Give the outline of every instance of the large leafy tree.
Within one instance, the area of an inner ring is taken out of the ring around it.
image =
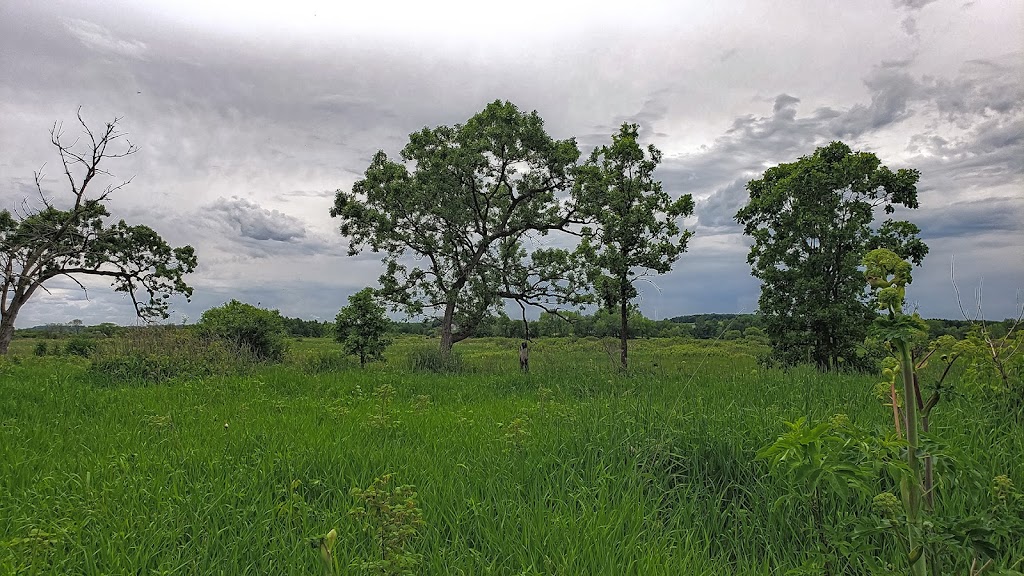
[[[812,155],[768,169],[761,178],[748,182],[749,201],[735,216],[753,242],[748,258],[754,276],[763,281],[759,305],[765,329],[773,348],[772,359],[784,366],[809,361],[822,370],[858,367],[857,347],[863,343],[874,315],[858,269],[865,254],[872,248],[886,247],[919,265],[929,249],[917,236],[919,228],[910,222],[887,220],[876,229],[872,225],[879,209],[891,215],[897,205],[918,208],[917,189],[919,171],[912,169],[889,170],[874,153],[854,152],[845,143],[835,142],[817,149]]]
[[[453,344],[474,334],[482,321],[506,299],[547,309],[579,298],[586,281],[567,251],[554,248],[527,250],[552,230],[569,231],[578,218],[565,198],[571,186],[572,171],[580,154],[574,140],[552,140],[536,112],[524,113],[508,102],[495,101],[464,124],[427,128],[412,134],[401,154],[401,162],[392,160],[382,151],[377,153],[363,176],[349,192],[338,191],[331,215],[340,219],[340,232],[348,237],[351,256],[367,248],[383,254],[385,269],[378,294],[397,309],[416,316],[432,310],[442,318],[441,352],[448,353]]]
[[[694,207],[691,195],[687,194],[674,199],[662,189],[661,182],[654,178],[654,171],[661,160],[661,152],[651,144],[646,150],[638,144],[638,125],[626,123],[612,138],[612,143],[595,149],[586,163],[579,168],[574,195],[580,215],[594,225],[585,229],[580,249],[591,266],[591,279],[604,305],[610,310],[618,310],[620,325],[620,364],[624,371],[628,365],[628,323],[630,302],[637,294],[634,283],[638,278],[669,272],[675,262],[685,250],[692,232],[680,227],[679,220],[693,213]]]
[[[341,309],[336,317],[335,330],[335,338],[341,344],[345,354],[358,356],[362,368],[368,362],[383,359],[383,353],[392,340],[388,334],[392,325],[385,313],[385,309],[376,301],[372,288],[365,288],[348,298],[349,304]]]
[[[71,194],[69,202],[57,202],[43,192],[41,173],[36,173],[35,182],[38,198],[34,201],[26,201],[18,208],[0,211],[0,291],[0,353],[6,353],[14,333],[15,321],[23,306],[50,280],[59,277],[69,278],[85,290],[78,278],[85,276],[109,277],[115,290],[127,293],[139,317],[147,320],[168,317],[169,296],[178,293],[189,297],[193,290],[183,281],[183,276],[193,271],[197,263],[193,247],[172,248],[152,229],[143,225],[129,225],[123,220],[110,224],[104,220],[110,216],[106,204],[111,194],[129,184],[109,185],[96,191],[98,177],[109,176],[102,164],[109,159],[125,157],[138,151],[117,127],[118,119],[111,121],[100,131],[92,131],[78,113],[84,136],[67,145],[61,124],[55,124],[51,131],[51,142],[56,147]]]

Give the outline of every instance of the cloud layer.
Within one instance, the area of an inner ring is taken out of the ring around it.
[[[390,3],[354,8],[305,0],[282,7],[182,1],[165,5],[75,0],[57,4],[15,0],[0,7],[0,198],[8,208],[31,194],[32,173],[46,163],[44,185],[56,200],[66,193],[57,177],[47,129],[56,121],[71,121],[78,106],[94,124],[117,117],[141,151],[106,167],[116,176],[135,178],[112,202],[114,215],[154,226],[171,243],[195,245],[200,259],[194,303],[175,306],[194,320],[204,309],[235,297],[304,317],[331,318],[350,293],[375,282],[381,267],[372,253],[349,259],[328,213],[334,190],[350,188],[379,148],[396,155],[415,129],[464,121],[496,97],[539,112],[556,138],[576,136],[584,154],[608,139],[622,121],[637,122],[642,136],[666,152],[658,174],[672,194],[692,193],[698,201],[694,241],[673,272],[641,287],[644,312],[661,318],[687,313],[751,311],[759,291],[746,263],[748,244],[732,217],[746,199],[745,183],[776,163],[794,160],[835,138],[878,154],[888,166],[919,168],[921,209],[903,214],[919,223],[932,249],[911,290],[925,316],[957,317],[948,270],[953,259],[961,286],[974,286],[984,278],[986,315],[999,318],[1014,313],[1016,288],[1024,287],[1024,42],[1018,33],[1024,7],[1013,0],[968,4],[944,0],[897,0],[860,6],[744,3],[717,5],[642,0],[628,13],[596,9],[588,3],[526,3],[512,15],[459,5]],[[93,281],[86,301],[77,286],[56,284],[25,309],[18,326],[69,320],[131,322],[131,305]]]

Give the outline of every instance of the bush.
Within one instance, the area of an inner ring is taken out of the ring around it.
[[[34,350],[34,354],[39,357],[46,356],[48,352],[48,347],[46,341],[42,342],[39,342],[35,345]]]
[[[72,336],[67,342],[64,348],[65,354],[79,356],[87,359],[96,349],[96,342],[91,338],[83,336]]]
[[[749,327],[743,331],[743,336],[747,341],[755,344],[768,345],[771,343],[766,333],[761,328],[755,327]]]
[[[197,325],[202,335],[223,340],[235,348],[250,353],[259,360],[278,362],[282,360],[285,352],[285,337],[284,320],[276,310],[266,310],[234,300],[225,305],[205,311]]]
[[[415,372],[450,373],[455,373],[462,372],[464,368],[462,357],[457,352],[453,351],[446,354],[433,347],[412,350],[408,358],[409,368]]]

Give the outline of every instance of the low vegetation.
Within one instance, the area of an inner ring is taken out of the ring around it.
[[[438,351],[437,340],[404,335],[386,350],[386,362],[365,365],[344,357],[332,338],[293,340],[278,364],[254,363],[241,371],[226,363],[211,374],[186,374],[156,382],[98,382],[92,374],[100,357],[33,355],[34,340],[17,340],[0,365],[0,573],[221,573],[454,574],[906,574],[909,560],[898,527],[904,516],[896,474],[902,442],[894,436],[892,408],[873,394],[878,376],[819,373],[809,366],[783,371],[761,368],[756,360],[767,348],[742,340],[651,339],[631,342],[631,371],[621,374],[615,339],[538,339],[531,347],[531,373],[518,372],[516,339],[469,339],[458,348],[459,365],[446,370],[409,371],[410,356]],[[1007,574],[1022,568],[1024,418],[997,391],[1001,378],[955,365],[947,378],[949,393],[936,408],[928,447],[936,456],[936,501],[945,532],[966,531],[974,539],[931,543],[946,573],[968,574],[971,569]],[[921,369],[922,382],[934,382],[944,365],[937,361]],[[780,468],[766,448],[777,443],[791,454]],[[795,475],[787,470],[810,456]]]

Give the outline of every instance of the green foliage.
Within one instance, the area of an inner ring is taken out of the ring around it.
[[[442,318],[440,348],[447,353],[453,344],[476,333],[482,320],[506,298],[525,304],[573,302],[583,297],[585,280],[566,250],[541,248],[528,253],[523,240],[565,228],[574,222],[574,214],[557,200],[558,193],[568,191],[579,152],[574,140],[554,140],[547,134],[538,113],[524,113],[508,102],[495,101],[464,124],[424,129],[411,135],[398,163],[381,151],[376,154],[364,175],[349,192],[338,191],[331,215],[341,220],[340,233],[349,239],[349,253],[354,255],[367,248],[382,253],[386,271],[380,278],[380,297],[412,316],[435,310]]]
[[[95,326],[86,327],[86,333],[94,332],[100,334],[105,337],[111,337],[116,335],[120,331],[120,327],[115,324],[107,322],[105,322]]]
[[[891,455],[898,454],[900,445],[890,440],[884,443],[855,427],[845,414],[837,414],[831,420],[811,426],[804,417],[786,425],[789,430],[772,444],[758,451],[758,459],[768,461],[774,470],[784,470],[796,483],[796,490],[786,497],[820,497],[823,489],[845,498],[852,494],[871,495],[875,478],[885,465],[889,474],[898,473],[902,463]]]
[[[905,492],[906,483],[916,476],[904,457],[908,444],[894,435],[880,435],[856,426],[842,413],[828,421],[812,425],[803,418],[787,425],[788,431],[758,453],[758,459],[767,461],[774,472],[791,482],[788,492],[773,504],[777,510],[795,506],[811,510],[812,524],[807,528],[808,542],[814,545],[813,559],[804,566],[816,566],[819,573],[902,573],[923,568],[925,556],[942,565],[965,567],[1003,557],[1024,525],[1020,496],[1007,476],[1000,475],[991,481],[991,495],[979,491],[971,495],[974,502],[972,513],[931,514],[926,522],[916,522],[906,495],[896,496],[895,491]],[[983,481],[975,471],[978,466],[966,454],[929,439],[929,450],[941,454],[952,485],[979,484]],[[844,514],[826,514],[822,511],[838,503],[849,512]],[[901,554],[882,562],[888,548],[901,549]]]
[[[286,332],[289,336],[296,337],[307,337],[318,338],[328,335],[332,326],[328,323],[315,320],[306,320],[297,318],[283,317]]]
[[[727,329],[741,330],[745,333],[748,328],[756,327],[760,329],[761,317],[755,314],[702,314],[655,320],[646,317],[632,304],[629,309],[628,332],[633,337],[688,337],[715,340]],[[622,332],[617,312],[602,307],[587,315],[565,309],[557,313],[541,312],[537,320],[529,320],[529,333],[532,338],[540,337],[591,336],[601,337],[612,336],[618,337]],[[526,339],[526,332],[521,318],[512,318],[500,310],[498,314],[484,318],[478,328],[477,337],[496,337]],[[440,322],[410,322],[397,321],[392,323],[395,334],[438,335]],[[762,329],[761,333],[754,332],[755,340],[767,339]]]
[[[311,511],[310,506],[306,501],[299,489],[302,487],[302,481],[297,479],[293,479],[286,488],[279,490],[281,496],[281,500],[276,507],[276,516],[286,524],[295,527],[301,524],[302,519],[308,517]]]
[[[800,499],[814,511],[821,511],[825,497],[853,503],[862,512],[837,516],[815,513],[812,533],[815,550],[802,569],[830,573],[908,573],[919,576],[967,571],[976,575],[992,568],[1014,575],[1015,571],[1008,567],[1006,550],[1024,525],[1018,511],[1008,513],[1003,504],[1014,501],[1012,480],[996,474],[990,496],[970,489],[983,484],[978,462],[929,433],[930,418],[945,389],[942,384],[956,361],[970,346],[945,335],[923,348],[928,326],[917,316],[903,313],[906,286],[912,282],[911,265],[894,252],[881,247],[864,255],[865,277],[883,314],[877,317],[872,327],[873,337],[889,346],[894,355],[882,363],[884,380],[876,388],[876,394],[887,401],[893,412],[895,432],[882,435],[865,431],[843,416],[811,427],[804,419],[788,425],[789,431],[758,454],[793,482],[787,499]],[[943,369],[929,395],[924,394],[923,371],[934,356]],[[949,502],[973,499],[969,512],[951,513]],[[896,561],[878,562],[889,546],[902,550]],[[987,499],[992,502],[988,509],[981,503]]]
[[[991,409],[1018,420],[1024,420],[1024,332],[1023,327],[1024,307],[1019,317],[999,323],[994,323],[983,320],[974,321],[961,340],[948,340],[953,344],[945,346],[949,352],[962,358],[966,367],[960,379],[963,389],[983,398]]]
[[[394,416],[392,409],[392,401],[394,400],[396,393],[395,387],[389,383],[384,383],[375,388],[372,395],[378,402],[376,409],[368,418],[368,422],[370,426],[378,429],[389,429],[400,423]]]
[[[769,344],[770,342],[763,329],[755,326],[752,326],[745,329],[742,333],[744,338],[751,342],[759,344]]]
[[[873,316],[864,290],[863,277],[857,268],[870,248],[886,247],[919,265],[928,249],[916,236],[919,228],[908,222],[885,221],[876,231],[871,228],[875,208],[882,205],[888,214],[898,205],[917,209],[917,171],[905,169],[892,172],[872,153],[854,152],[842,142],[834,142],[794,162],[775,166],[747,184],[749,203],[737,212],[736,219],[754,242],[748,257],[753,275],[763,281],[759,307],[773,349],[772,360],[787,366],[810,360],[820,369],[869,368],[858,353]]]
[[[96,341],[91,338],[83,336],[74,336],[69,338],[64,346],[64,354],[79,356],[85,358],[90,357],[96,349]]]
[[[201,333],[206,336],[221,339],[240,351],[246,351],[259,360],[277,362],[282,361],[285,350],[284,329],[283,320],[277,310],[267,310],[234,300],[219,307],[211,308],[203,313],[197,326]]]
[[[3,295],[2,313],[0,317],[0,353],[6,353],[13,334],[15,320],[21,309],[43,284],[56,277],[96,276],[110,279],[115,291],[127,293],[139,317],[145,319],[168,318],[169,298],[175,294],[191,295],[192,290],[182,278],[195,269],[197,262],[192,246],[171,248],[153,229],[143,225],[129,225],[123,220],[110,224],[104,220],[110,216],[106,204],[110,195],[128,183],[107,187],[95,193],[94,178],[108,174],[102,164],[104,160],[133,154],[138,149],[127,142],[123,151],[113,151],[124,135],[117,129],[117,119],[106,124],[102,132],[92,132],[79,115],[78,119],[86,136],[69,145],[62,143],[63,131],[58,123],[51,132],[51,141],[57,149],[70,184],[71,201],[65,209],[53,204],[41,188],[42,175],[36,174],[36,183],[43,206],[37,210],[14,214],[5,209],[0,212],[0,257],[8,263],[9,271],[0,282]]]
[[[388,335],[390,328],[390,321],[387,317],[384,308],[377,303],[372,289],[366,288],[349,297],[349,305],[341,309],[337,315],[335,327],[335,339],[340,342],[345,353],[359,357],[360,366],[364,367],[367,362],[383,360],[383,353],[392,340]]]
[[[928,326],[916,312],[911,315],[903,314],[902,309],[904,304],[906,288],[912,281],[912,265],[888,248],[873,249],[863,257],[863,263],[866,269],[864,276],[874,296],[879,310],[884,310],[886,314],[875,317],[870,331],[873,338],[883,342],[894,343],[899,342],[910,346],[924,341],[928,333]]]
[[[353,488],[349,494],[358,502],[348,513],[359,522],[364,532],[372,538],[377,548],[377,557],[353,562],[352,567],[383,576],[411,575],[417,573],[417,567],[422,561],[422,555],[411,552],[409,548],[424,524],[422,513],[417,502],[417,493],[413,485],[389,486],[393,475],[387,474],[374,480],[373,484],[365,489]]]
[[[674,199],[662,189],[661,182],[654,179],[653,174],[663,155],[651,144],[645,151],[638,143],[638,125],[624,123],[617,134],[612,136],[612,143],[595,149],[587,161],[577,169],[573,194],[578,212],[588,223],[578,250],[590,267],[589,277],[605,307],[619,312],[620,324],[621,368],[627,369],[627,351],[629,303],[637,294],[634,283],[637,279],[653,273],[662,274],[669,272],[675,262],[686,249],[692,231],[679,228],[679,220],[694,213],[692,195],[686,194]]]
[[[44,340],[43,342],[39,342],[34,346],[33,351],[34,355],[42,357],[42,356],[46,356],[48,352],[48,348],[47,344]]]

